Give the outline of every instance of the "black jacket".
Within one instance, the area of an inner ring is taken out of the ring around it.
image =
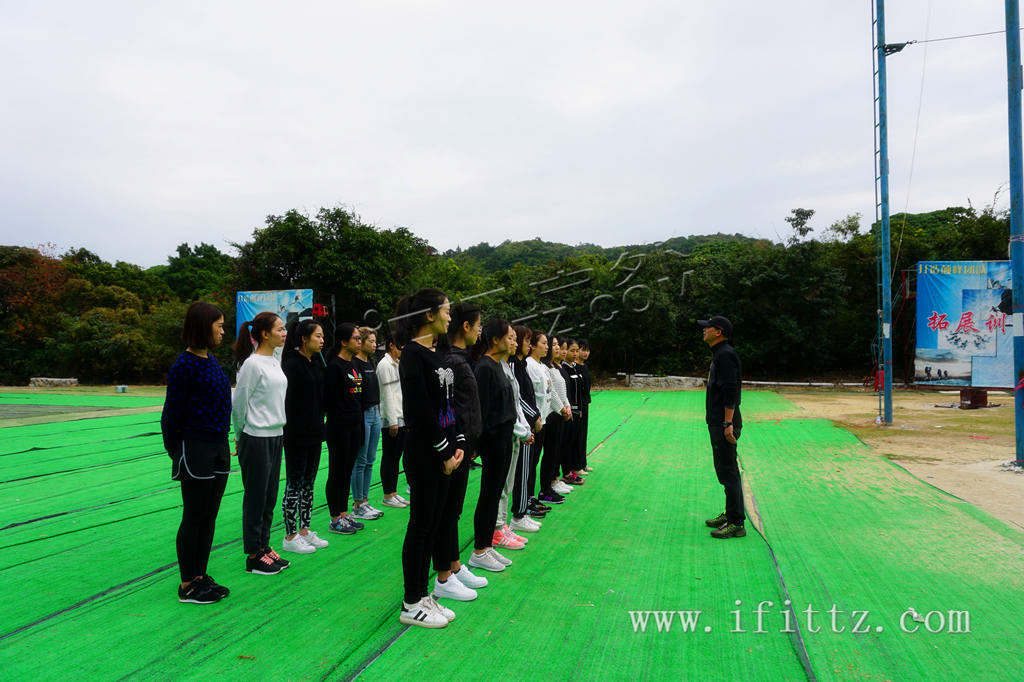
[[[482,424],[482,430],[489,432],[516,420],[516,410],[513,390],[509,381],[499,363],[484,355],[475,363],[474,372],[477,383],[480,404]]]
[[[454,410],[458,427],[470,443],[475,443],[480,435],[482,427],[481,409],[476,378],[466,349],[450,346],[447,352],[447,360],[454,373]]]
[[[580,404],[582,378],[577,366],[563,361],[559,369],[562,375],[565,380],[567,397],[574,417],[579,417],[581,414],[581,402]]]
[[[581,389],[582,393],[581,400],[581,406],[585,409],[591,402],[591,393],[592,381],[590,369],[585,363],[577,363],[582,379],[582,384]]]
[[[734,408],[733,421],[734,432],[738,432],[743,424],[740,413],[741,391],[741,364],[737,353],[726,340],[715,345],[712,349],[713,354],[708,376],[706,396],[706,423],[710,425],[722,425],[726,407]]]
[[[532,381],[527,370],[525,358],[521,359],[517,357],[510,358],[510,365],[517,380],[520,391],[520,406],[532,431],[539,414],[539,410],[536,404],[536,398]]]
[[[321,443],[324,439],[324,374],[321,359],[318,355],[309,360],[297,352],[291,352],[282,362],[282,369],[288,380],[285,402],[286,423],[284,427],[284,440],[295,443]]]

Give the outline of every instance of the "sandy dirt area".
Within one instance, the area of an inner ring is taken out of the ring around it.
[[[989,404],[1000,406],[974,410],[962,410],[948,406],[960,404],[958,392],[898,391],[894,393],[894,417],[892,426],[876,425],[878,399],[875,393],[863,391],[806,390],[781,392],[812,416],[828,419],[861,438],[874,452],[895,462],[926,482],[972,503],[996,517],[1024,529],[1024,472],[1002,468],[1003,464],[1015,459],[1012,399],[1011,392],[989,392]],[[782,418],[795,416],[790,413],[778,415]]]

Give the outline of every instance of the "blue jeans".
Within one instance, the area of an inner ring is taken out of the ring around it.
[[[367,500],[372,477],[373,465],[376,459],[377,451],[381,433],[381,419],[379,406],[374,406],[364,411],[364,440],[358,451],[353,469],[351,487],[353,500]]]

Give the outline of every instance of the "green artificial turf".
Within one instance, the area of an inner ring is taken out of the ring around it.
[[[450,603],[458,618],[441,632],[405,627],[397,619],[402,590],[400,551],[408,512],[385,508],[385,516],[354,536],[328,535],[323,488],[328,458],[322,457],[312,524],[332,545],[309,556],[291,556],[294,565],[278,577],[246,575],[241,544],[241,485],[233,472],[221,507],[209,571],[233,593],[211,607],[178,604],[174,538],[180,518],[180,495],[159,435],[159,413],[3,428],[0,448],[0,576],[11,598],[0,616],[0,667],[10,679],[250,679],[268,675],[286,679],[494,679],[805,679],[808,665],[817,679],[924,679],[947,675],[979,679],[1019,678],[1014,634],[1024,615],[1024,534],[894,468],[849,434],[822,421],[784,417],[796,409],[776,393],[746,392],[740,453],[770,547],[749,522],[746,539],[712,540],[702,520],[722,510],[722,491],[714,476],[703,413],[703,392],[596,392],[591,408],[589,446],[593,475],[550,514],[524,551],[506,553],[515,564],[491,579],[474,603]],[[816,615],[817,633],[796,613],[794,632],[783,632],[781,603],[787,595],[800,613],[804,608],[870,611],[868,634],[831,633],[828,613]],[[932,610],[971,610],[972,633],[901,633],[898,617],[909,605],[923,615]],[[459,535],[467,553],[479,483],[479,470],[472,473]],[[696,632],[685,632],[676,613],[670,631],[657,631],[669,612],[701,610]],[[762,632],[756,632],[756,604],[768,601]],[[649,612],[646,632],[636,631],[635,612]],[[371,488],[371,504],[380,500],[380,483]],[[278,523],[271,538],[279,546],[282,530]]]

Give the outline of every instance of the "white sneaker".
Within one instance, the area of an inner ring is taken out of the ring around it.
[[[330,543],[326,540],[319,537],[316,532],[311,530],[305,535],[300,535],[307,543],[318,549],[328,547]]]
[[[383,511],[377,509],[368,504],[369,503],[364,502],[362,506],[366,508],[371,514],[375,515],[374,518],[379,518],[384,515]]]
[[[532,532],[536,532],[541,528],[540,524],[531,518],[525,515],[520,518],[513,518],[509,526],[513,531]]]
[[[553,491],[563,495],[567,494],[572,492],[574,488],[560,480],[557,480],[551,487]]]
[[[487,553],[493,558],[497,561],[504,566],[508,566],[512,565],[512,561],[499,553],[492,548],[488,548]]]
[[[448,608],[440,604],[434,594],[430,594],[426,599],[430,601],[434,609],[444,617],[449,622],[453,621],[456,616],[455,612]]]
[[[364,520],[374,520],[383,516],[382,512],[375,510],[364,502],[353,509],[350,515],[357,519]]]
[[[400,623],[408,625],[414,625],[429,628],[445,628],[450,621],[442,613],[434,609],[433,603],[429,597],[425,597],[415,604],[402,603],[400,613]]]
[[[450,598],[459,601],[471,601],[477,598],[477,592],[473,589],[466,586],[457,578],[453,574],[443,583],[435,578],[434,590],[433,594],[437,597],[442,598]]]
[[[388,498],[387,497],[383,498],[382,503],[385,506],[396,508],[404,508],[406,505],[401,502],[399,497],[396,494],[395,496]]]
[[[316,548],[305,540],[302,535],[297,534],[292,540],[284,539],[282,543],[282,551],[300,554],[309,554],[315,552]]]
[[[500,572],[505,569],[505,565],[491,555],[490,551],[484,551],[481,555],[471,551],[467,564],[485,570],[495,572]]]
[[[473,575],[467,566],[462,565],[458,571],[452,574],[458,579],[461,584],[472,589],[478,589],[487,586],[488,581],[485,577]]]
[[[410,506],[410,502],[406,499],[401,496],[396,494],[395,497],[402,505],[406,507]]]

